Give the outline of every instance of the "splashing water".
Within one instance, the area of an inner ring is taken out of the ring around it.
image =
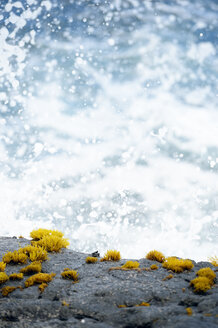
[[[218,6],[216,0],[176,1],[162,1],[116,0],[110,1],[36,0],[4,1],[0,5],[0,205],[1,235],[23,235],[27,237],[32,229],[42,227],[59,229],[69,238],[73,249],[88,252],[98,250],[102,253],[108,248],[119,249],[123,257],[139,258],[155,247],[167,254],[202,260],[217,252],[218,222],[217,174],[218,164],[218,93],[217,84],[218,62],[217,52],[218,38]]]

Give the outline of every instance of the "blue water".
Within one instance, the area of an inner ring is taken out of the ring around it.
[[[218,248],[218,178],[217,174],[218,162],[218,83],[218,4],[217,0],[197,1],[176,0],[170,1],[115,0],[107,1],[62,1],[19,0],[15,1],[1,1],[0,8],[0,205],[1,235],[28,235],[33,228],[46,227],[62,230],[70,240],[72,249],[90,252],[98,249],[102,253],[109,248],[119,249],[124,257],[139,258],[152,248],[159,249],[166,254],[201,259],[217,254]]]

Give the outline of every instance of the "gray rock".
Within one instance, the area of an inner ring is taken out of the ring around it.
[[[132,271],[108,270],[114,266],[121,266],[127,260],[122,260],[118,262],[99,262],[92,264],[86,264],[85,260],[88,254],[76,252],[70,249],[65,249],[59,253],[49,254],[49,260],[42,263],[42,271],[47,273],[54,272],[56,276],[42,294],[36,285],[22,290],[17,289],[6,297],[0,296],[0,328],[56,328],[85,327],[108,328],[116,327],[131,328],[143,327],[150,328],[168,327],[184,328],[188,327],[215,328],[218,324],[217,310],[218,306],[218,295],[217,284],[205,294],[195,294],[190,286],[190,280],[196,277],[196,272],[200,267],[213,266],[206,262],[196,263],[192,271],[179,274],[173,273],[173,279],[162,281],[170,273],[158,263],[144,259],[139,260],[141,267],[149,267],[154,263],[158,265],[158,270],[150,271]],[[0,241],[0,255],[31,243],[28,240],[2,237]],[[74,283],[70,280],[63,279],[60,274],[66,266],[78,271],[79,276],[79,283]],[[18,272],[23,265],[7,265],[6,270],[7,274]],[[24,281],[9,281],[0,287],[24,285]],[[193,316],[187,316],[186,307],[192,307]],[[151,306],[135,306],[145,301]],[[122,304],[126,307],[118,307]]]

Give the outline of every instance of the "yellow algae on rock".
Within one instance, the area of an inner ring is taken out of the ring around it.
[[[46,236],[51,236],[51,235],[60,237],[61,238],[62,238],[64,234],[61,232],[56,230],[52,230],[39,228],[40,229],[34,230],[30,233],[31,238],[35,240],[39,240],[45,237]]]
[[[158,268],[158,266],[154,264],[153,263],[150,267],[151,270],[157,270]]]
[[[9,279],[8,275],[4,272],[0,272],[0,284],[3,283],[4,283]]]
[[[6,265],[6,263],[2,262],[0,262],[0,272],[4,272]]]
[[[88,256],[86,259],[86,263],[90,264],[91,263],[95,263],[99,260],[95,257]]]
[[[212,256],[214,257],[209,257],[208,259],[211,264],[216,267],[218,267],[218,257],[216,256]]]
[[[17,289],[17,287],[9,286],[5,286],[7,287],[3,287],[1,290],[1,292],[4,297],[9,296],[7,295]]]
[[[42,268],[42,266],[40,262],[32,262],[31,264],[21,269],[20,272],[26,274],[37,273],[41,272]]]
[[[67,279],[73,280],[74,281],[78,281],[78,274],[76,270],[66,270],[61,273],[62,278]]]
[[[186,311],[189,316],[191,316],[193,313],[192,308],[188,307],[187,309],[186,307]]]
[[[69,242],[67,239],[54,235],[48,235],[50,236],[46,236],[41,239],[37,241],[33,241],[32,244],[34,246],[40,246],[47,250],[45,251],[52,252],[59,252],[62,248],[66,248],[69,244]]]
[[[165,281],[173,278],[173,276],[174,275],[170,274],[169,275],[162,279],[162,281]]]
[[[121,268],[131,269],[135,269],[139,267],[140,263],[136,261],[127,261],[123,266],[122,264]]]
[[[215,281],[216,275],[215,273],[211,268],[207,267],[205,268],[203,268],[197,271],[196,275],[200,277],[205,277],[209,279],[212,286],[214,283],[214,279]]]
[[[101,262],[106,261],[119,261],[121,258],[120,252],[115,250],[108,250],[105,254],[103,258],[100,260]]]
[[[156,250],[154,250],[150,251],[148,254],[147,252],[146,259],[154,261],[157,261],[161,263],[164,262],[165,258],[165,256],[160,252]]]
[[[134,305],[138,307],[139,306],[146,306],[146,307],[150,306],[150,304],[146,302],[141,302],[140,304]]]
[[[22,280],[23,278],[23,273],[12,273],[14,274],[10,274],[9,277],[10,280]]]
[[[20,263],[26,263],[26,262],[28,258],[28,256],[19,250],[15,250],[14,252],[7,252],[7,253],[3,255],[3,262],[8,264],[11,263],[17,264]]]
[[[37,283],[38,284],[51,282],[55,275],[56,277],[56,274],[54,273],[38,273],[34,275],[29,278],[25,281],[25,287],[29,287]]]
[[[185,259],[179,259],[175,257],[167,257],[162,265],[165,268],[169,270],[171,270],[177,273],[180,273],[186,270],[191,270],[194,266],[191,260]]]
[[[43,261],[47,260],[48,256],[47,255],[47,251],[43,248],[39,246],[35,246],[29,245],[24,247],[20,249],[19,248],[19,252],[26,254],[32,262],[39,261]]]
[[[40,292],[42,293],[44,290],[48,285],[48,284],[44,282],[40,284],[38,288],[39,288]]]
[[[191,279],[190,285],[194,287],[194,291],[197,292],[205,292],[210,289],[211,289],[211,284],[210,280],[206,277],[198,277],[196,278],[192,280]]]

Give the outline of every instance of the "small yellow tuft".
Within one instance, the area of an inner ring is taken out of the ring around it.
[[[131,269],[135,269],[139,267],[140,263],[136,261],[127,261],[124,265],[123,264],[121,268]]]
[[[153,263],[150,267],[151,270],[157,270],[158,268],[158,266],[154,264]]]
[[[200,277],[205,277],[209,279],[212,286],[214,283],[214,279],[215,281],[216,275],[215,273],[211,268],[207,267],[205,268],[203,268],[197,271],[196,275]]]
[[[210,280],[206,277],[198,277],[196,278],[192,280],[191,279],[190,285],[194,287],[194,291],[197,292],[205,292],[210,289],[211,289],[211,284]]]
[[[22,280],[23,278],[23,273],[12,273],[14,274],[10,274],[9,277],[10,280]]]
[[[44,237],[38,241],[33,241],[32,244],[34,246],[40,246],[47,250],[45,251],[52,252],[59,252],[62,248],[66,248],[69,244],[68,240],[64,238],[60,237],[56,235],[50,235]]]
[[[95,263],[99,260],[95,257],[91,257],[89,255],[86,259],[86,263],[90,264],[91,263]]]
[[[209,261],[213,266],[218,267],[218,257],[216,256],[208,258]]]
[[[170,274],[169,275],[162,279],[162,281],[165,281],[173,278],[173,276],[174,275]]]
[[[168,257],[162,265],[165,268],[169,270],[171,270],[177,273],[183,272],[183,271],[187,270],[191,270],[194,266],[191,260],[183,259],[179,259],[175,257]]]
[[[8,275],[4,272],[0,272],[0,284],[3,283],[4,283],[9,279]]]
[[[59,231],[55,230],[51,230],[45,229],[39,228],[41,229],[33,230],[30,234],[31,238],[34,240],[39,240],[47,236],[57,236],[61,238],[63,237],[63,233]]]
[[[54,276],[56,276],[56,274],[54,273],[49,273],[51,274],[45,273],[38,273],[34,275],[29,278],[25,281],[25,287],[29,287],[35,284],[36,283],[40,283],[38,284],[44,283],[51,282]]]
[[[6,265],[6,263],[2,262],[0,262],[0,272],[4,272]]]
[[[120,252],[115,250],[108,250],[105,254],[103,258],[100,260],[101,262],[106,261],[119,261],[121,258]]]
[[[118,305],[118,308],[126,308],[128,306],[126,305]]]
[[[77,271],[73,270],[66,270],[67,271],[63,271],[61,274],[62,278],[66,279],[70,279],[74,281],[78,281],[78,275]]]
[[[40,292],[42,293],[44,290],[48,285],[48,284],[44,282],[40,284],[38,288],[39,288]]]
[[[17,238],[21,239],[25,238],[21,235]]]
[[[164,262],[165,258],[165,256],[160,252],[156,250],[154,250],[150,251],[146,256],[146,259],[154,261],[157,261],[161,263]]]
[[[17,264],[18,263],[26,263],[27,259],[28,259],[27,255],[23,253],[19,250],[20,251],[15,250],[14,252],[8,252],[4,255],[3,256],[3,262],[8,264],[11,263]]]
[[[64,299],[62,302],[63,307],[64,306],[65,306],[69,307],[69,303],[67,303]]]
[[[145,306],[147,307],[151,305],[150,304],[145,302],[141,302],[141,303],[134,306]]]
[[[2,296],[7,297],[5,296],[9,296],[7,295],[17,289],[17,287],[7,286],[5,288],[4,286],[1,290]]]
[[[31,264],[21,269],[20,272],[26,274],[38,273],[41,272],[42,268],[42,266],[40,262],[32,262]]]
[[[191,316],[193,313],[192,308],[188,307],[189,308],[186,308],[187,315]]]
[[[33,246],[29,245],[24,247],[20,249],[19,250],[19,251],[25,254],[29,257],[32,262],[39,261],[43,261],[47,260],[47,251],[43,248],[39,246]]]

